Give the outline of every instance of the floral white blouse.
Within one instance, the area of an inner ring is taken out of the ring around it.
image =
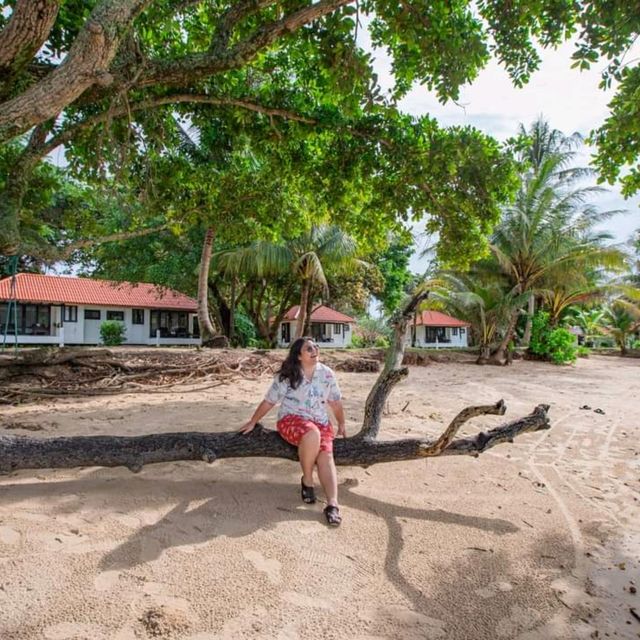
[[[327,401],[336,401],[341,399],[341,393],[337,383],[335,375],[332,369],[321,363],[316,364],[311,381],[304,378],[296,390],[291,387],[288,380],[280,380],[277,374],[264,399],[273,404],[281,403],[278,415],[278,421],[287,415],[298,415],[323,425],[329,424],[329,416],[327,410]]]

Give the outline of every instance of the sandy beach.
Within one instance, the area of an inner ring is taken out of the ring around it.
[[[259,458],[222,460],[213,464],[180,462],[148,466],[135,475],[124,469],[22,471],[0,477],[0,639],[5,640],[91,640],[259,638],[285,640],[314,638],[487,640],[497,638],[525,640],[640,637],[640,587],[640,360],[601,356],[582,360],[570,368],[517,360],[511,368],[481,367],[465,362],[412,367],[410,376],[391,396],[380,437],[437,436],[462,407],[506,400],[506,417],[485,416],[464,425],[467,435],[530,412],[538,403],[549,403],[552,428],[492,449],[477,459],[465,456],[339,469],[344,522],[337,530],[325,526],[321,503],[310,506],[299,502],[297,463]],[[68,400],[1,408],[0,433],[33,436],[109,434],[131,435],[157,432],[234,429],[245,421],[271,381],[267,375],[257,381],[243,380],[198,393],[143,394]],[[340,373],[350,434],[360,427],[364,402],[376,373]],[[275,411],[264,423],[274,427]]]

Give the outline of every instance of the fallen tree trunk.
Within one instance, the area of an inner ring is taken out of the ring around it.
[[[192,432],[157,434],[132,437],[105,436],[61,437],[44,439],[20,436],[0,436],[0,473],[8,473],[19,469],[68,468],[92,466],[124,466],[135,472],[152,463],[201,460],[211,463],[220,458],[239,457],[268,457],[298,460],[297,448],[286,443],[275,431],[267,430],[259,425],[248,436],[234,432],[214,433]],[[470,437],[456,438],[458,431],[471,418],[482,415],[504,415],[506,408],[502,400],[494,404],[468,407],[459,412],[438,439],[414,438],[385,441],[376,440],[386,399],[394,386],[408,374],[408,370],[401,367],[407,323],[419,302],[428,295],[420,291],[398,313],[393,322],[395,334],[384,368],[370,393],[365,406],[365,425],[355,436],[335,441],[334,455],[337,465],[369,466],[373,464],[449,455],[470,455],[475,456],[499,444],[513,441],[518,435],[550,428],[547,405],[540,405],[529,415]]]
[[[111,467],[124,466],[137,473],[144,465],[152,463],[202,460],[211,464],[217,459],[233,457],[267,457],[297,460],[297,448],[285,442],[275,431],[265,429],[258,425],[248,437],[232,431],[214,434],[195,432],[156,434],[134,437],[102,436],[62,437],[42,439],[20,436],[0,436],[0,473],[7,473],[18,469],[67,468],[95,466]],[[530,415],[469,438],[452,439],[443,449],[438,444],[441,440],[411,439],[384,441],[355,437],[335,440],[334,455],[337,465],[367,466],[378,463],[409,460],[446,455],[477,455],[501,443],[510,442],[520,434],[549,428],[546,405],[540,405]]]

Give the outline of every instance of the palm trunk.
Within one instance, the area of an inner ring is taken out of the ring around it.
[[[480,344],[480,351],[477,361],[476,359],[476,364],[487,364],[489,361],[491,353],[489,344]]]
[[[295,339],[304,335],[303,331],[305,326],[307,305],[310,292],[310,280],[304,279],[302,282],[302,289],[298,317],[296,325]]]
[[[518,316],[518,311],[514,311],[510,319],[505,335],[495,351],[490,357],[488,363],[501,365],[506,364],[505,354],[509,344],[512,339],[517,322]]]
[[[311,336],[311,317],[313,309],[314,291],[311,285],[309,289],[309,294],[307,300],[307,305],[306,310],[305,321],[302,335]]]
[[[198,303],[197,312],[201,335],[203,342],[214,336],[216,332],[211,320],[208,307],[208,280],[211,261],[212,249],[215,233],[213,228],[209,227],[206,231],[204,239],[201,257],[198,284]]]
[[[231,289],[230,296],[230,310],[229,327],[229,331],[228,336],[231,343],[235,336],[235,324],[236,302],[236,279],[235,275],[232,275]]]
[[[527,318],[522,343],[522,347],[528,348],[531,340],[532,328],[532,322],[533,316],[535,312],[535,297],[533,293],[531,293],[528,302]]]

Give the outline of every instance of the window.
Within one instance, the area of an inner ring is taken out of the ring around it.
[[[64,309],[63,321],[66,322],[73,323],[77,322],[78,312],[78,306],[65,306]]]
[[[160,332],[160,337],[188,337],[188,312],[176,311],[151,310],[150,315],[150,337],[155,337],[158,329]]]
[[[107,310],[106,317],[107,315],[107,320],[124,321],[124,311]]]
[[[50,328],[51,310],[50,306],[29,304],[17,304],[15,307],[12,303],[10,311],[8,310],[9,304],[2,304],[0,307],[0,320],[1,330],[4,330],[6,325],[8,334],[17,333],[21,335],[50,335]],[[9,316],[7,326],[7,312]]]
[[[101,311],[98,309],[85,309],[84,312],[84,319],[87,320],[100,320],[101,318]]]
[[[336,335],[340,335],[342,332],[342,325],[340,324],[334,324],[334,334]]]
[[[144,324],[144,309],[132,309],[132,324],[136,325],[140,325]]]
[[[446,339],[445,327],[436,327],[427,326],[425,329],[425,338],[427,343],[444,342]]]
[[[350,329],[350,325],[345,323],[344,328],[345,333],[349,331]]]
[[[458,334],[458,329],[457,327],[453,327],[451,331],[453,336],[457,336]]]
[[[464,335],[466,330],[464,329],[466,328],[460,328],[460,335]]]

